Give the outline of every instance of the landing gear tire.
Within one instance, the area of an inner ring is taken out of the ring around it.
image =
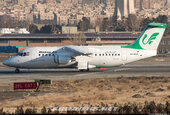
[[[81,69],[78,71],[83,72],[84,72],[84,69]]]
[[[17,69],[16,68],[15,73],[20,73],[20,71],[21,70]]]
[[[78,70],[81,72],[85,72],[85,71],[89,72],[89,69],[82,69]]]

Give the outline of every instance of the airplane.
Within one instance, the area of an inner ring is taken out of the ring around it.
[[[45,69],[54,68],[68,68],[72,67],[76,68],[80,71],[88,71],[92,68],[110,67],[123,65],[132,62],[158,55],[157,54],[157,49],[165,30],[167,26],[167,24],[163,23],[149,23],[134,43],[126,46],[73,46],[51,47],[33,47],[27,48],[21,51],[16,55],[4,61],[3,64],[12,67],[16,68],[15,72],[19,74],[21,68],[30,69]]]

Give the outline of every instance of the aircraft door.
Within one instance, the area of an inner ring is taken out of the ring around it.
[[[54,55],[54,62],[58,64],[59,64],[59,57],[56,53],[56,55]]]
[[[122,61],[126,61],[127,59],[127,49],[125,48],[124,47],[121,51],[122,56],[121,54],[122,60]]]
[[[34,49],[31,53],[30,51],[30,54],[29,54],[31,58],[31,60],[33,60],[37,59],[37,58],[39,54],[40,53],[36,50],[38,49]]]
[[[36,48],[30,52],[29,52],[28,56],[29,54],[29,60],[30,58],[31,62],[35,63],[36,62],[39,60],[40,60],[39,53],[37,49]]]

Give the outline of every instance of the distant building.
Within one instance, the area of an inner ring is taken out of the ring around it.
[[[65,34],[76,34],[77,32],[77,27],[69,26],[62,26],[62,33]]]
[[[168,3],[170,0],[161,0],[161,1],[160,0],[140,0],[141,8],[140,8],[141,10],[143,9],[152,9],[155,8],[156,9],[168,7],[167,8],[170,7],[170,6],[168,6],[168,4],[170,5],[170,4]],[[138,2],[139,0],[137,0]],[[142,8],[142,9],[141,8]]]
[[[29,34],[30,32],[26,30],[28,29],[24,28],[17,28],[19,29],[11,28],[0,28],[0,34],[13,34],[11,33],[18,34]]]
[[[0,31],[1,34],[8,34],[12,33],[10,29],[8,28],[1,28]]]
[[[141,4],[143,9],[150,9],[154,8],[154,0],[140,0],[142,1]]]
[[[142,0],[135,0],[134,3],[135,4],[134,7],[138,10],[142,10]]]
[[[136,0],[134,1],[135,3],[135,8],[138,10],[151,9],[155,8],[156,9],[162,8],[166,8],[170,7],[170,2],[169,4],[170,0],[160,0],[162,1],[158,0]]]
[[[18,30],[17,28],[15,32],[18,34],[29,34],[31,33],[27,31],[26,28],[19,28]]]
[[[165,5],[167,8],[170,8],[170,0],[166,0]]]
[[[134,4],[134,0],[115,0],[115,8],[114,17],[115,17],[119,20],[123,19],[121,18],[124,17],[128,17],[129,14],[135,14]]]

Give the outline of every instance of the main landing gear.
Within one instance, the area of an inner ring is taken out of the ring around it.
[[[16,67],[15,73],[20,73],[20,70],[17,68]]]
[[[89,69],[81,69],[78,71],[82,72],[86,72],[85,71],[89,72],[91,70]]]

